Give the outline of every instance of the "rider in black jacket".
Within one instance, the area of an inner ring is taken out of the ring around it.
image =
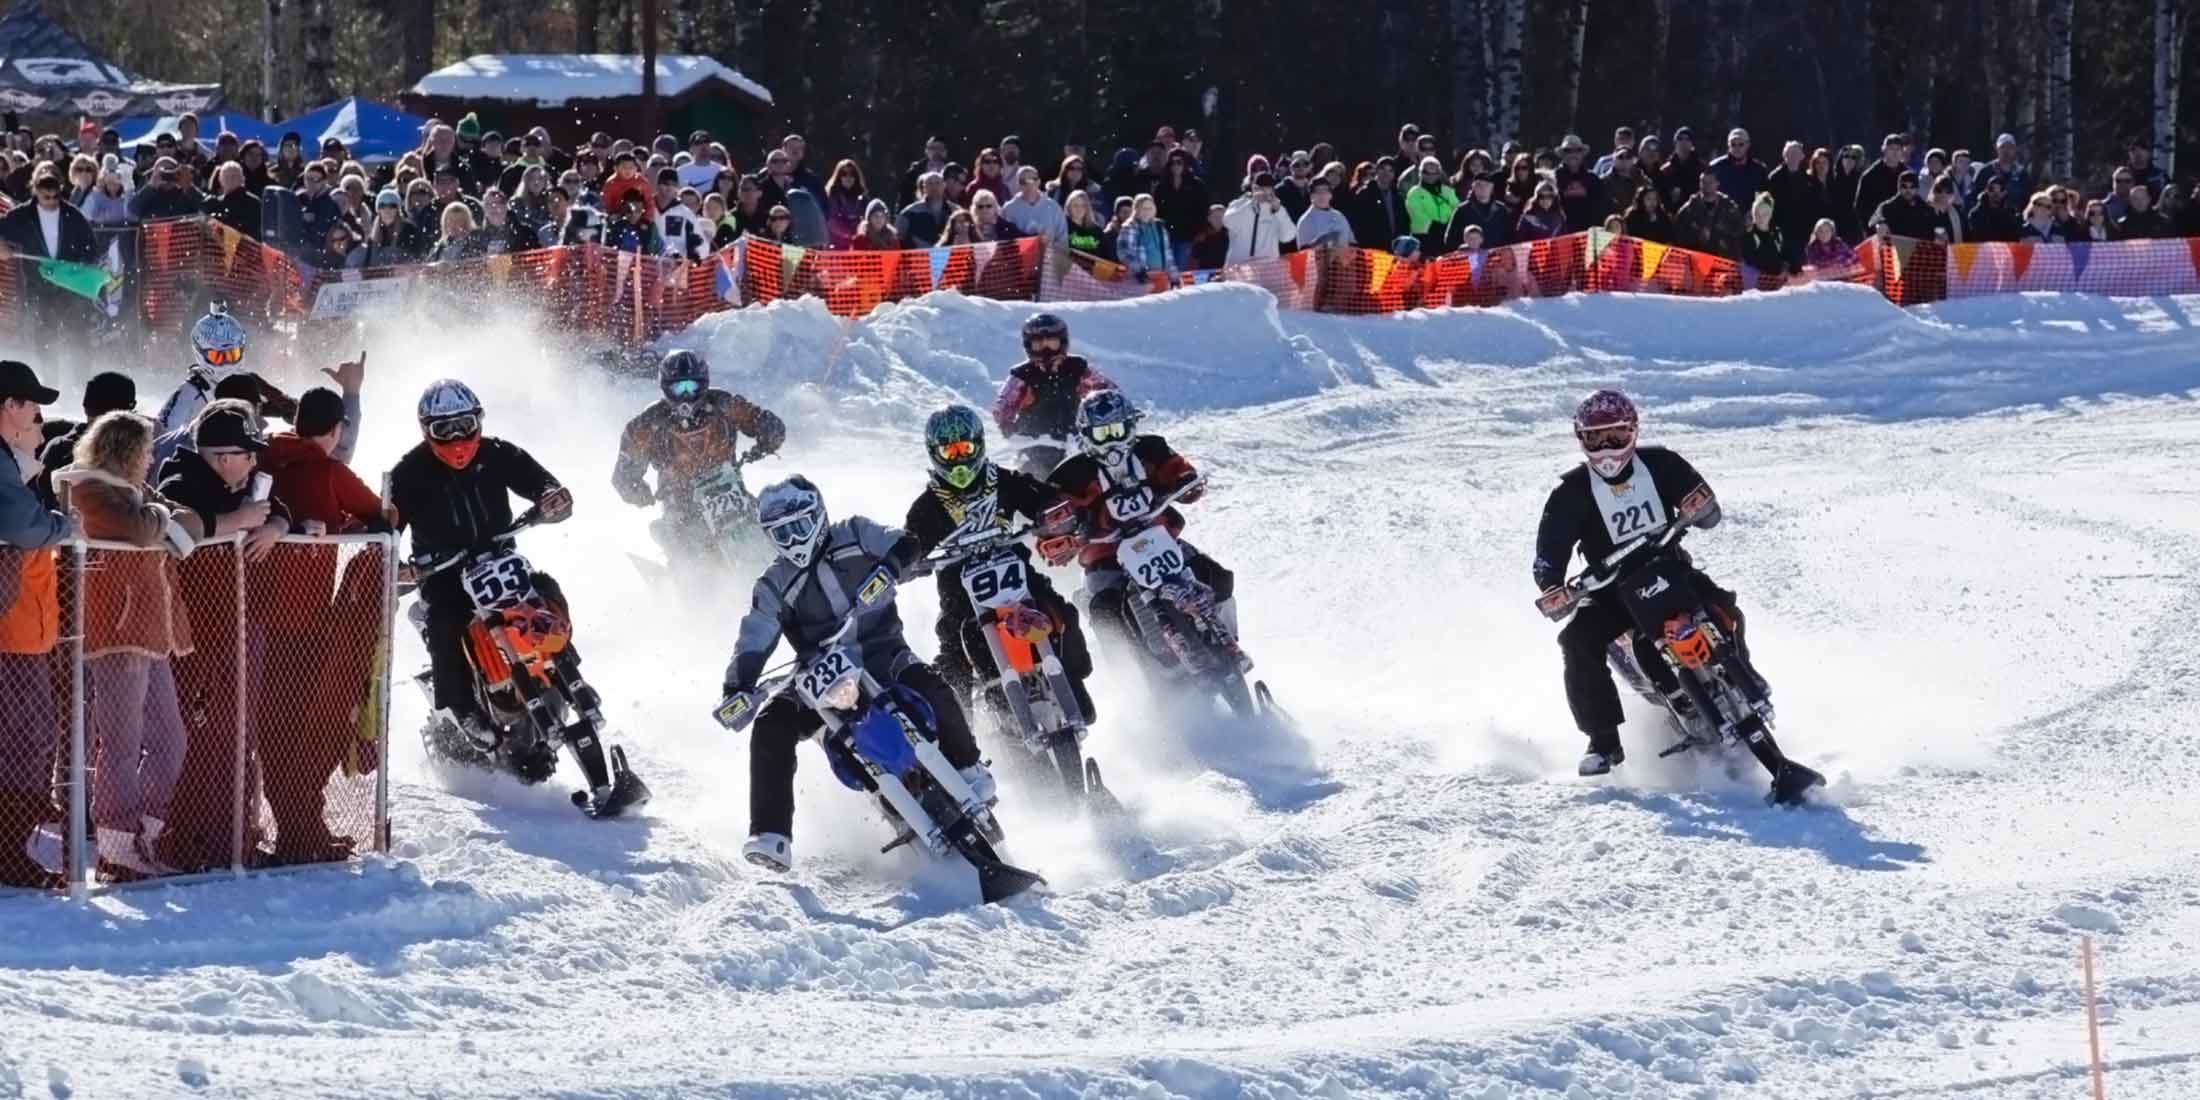
[[[537,506],[544,522],[558,523],[571,516],[572,495],[534,458],[514,443],[482,435],[482,403],[464,383],[441,379],[425,390],[417,409],[425,440],[404,455],[391,472],[388,499],[398,527],[411,529],[415,557],[488,549],[515,521],[510,498],[516,494]],[[447,570],[423,581],[418,593],[429,609],[427,636],[437,708],[447,710],[469,737],[485,748],[494,747],[496,736],[479,712],[463,647],[472,609],[457,570]],[[561,587],[548,574],[536,571],[532,579],[542,598],[565,608]]]
[[[1538,529],[1534,580],[1546,594],[1564,583],[1566,567],[1577,547],[1588,562],[1600,562],[1624,542],[1684,518],[1683,502],[1701,492],[1699,511],[1687,521],[1704,530],[1716,526],[1722,515],[1703,478],[1684,458],[1662,447],[1636,447],[1639,419],[1631,400],[1616,391],[1599,390],[1578,406],[1573,424],[1587,460],[1564,475],[1547,500]],[[1579,769],[1581,775],[1603,775],[1625,760],[1617,729],[1625,717],[1606,659],[1606,647],[1635,626],[1620,600],[1591,597],[1580,602],[1560,634],[1566,694],[1578,728],[1590,739]],[[1824,781],[1815,772],[1786,760],[1768,731],[1751,740],[1750,748],[1773,777],[1775,799],[1786,802]],[[1692,715],[1695,705],[1653,642],[1638,633],[1633,643],[1637,662],[1678,715]],[[1735,640],[1744,665],[1749,665],[1744,620],[1733,593],[1720,587],[1681,555],[1695,588]]]

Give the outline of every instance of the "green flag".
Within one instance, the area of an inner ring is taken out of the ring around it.
[[[76,263],[49,259],[38,261],[39,274],[46,280],[56,286],[96,302],[118,278],[99,265]]]

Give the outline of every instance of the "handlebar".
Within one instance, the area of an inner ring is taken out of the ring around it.
[[[415,570],[413,580],[416,587],[420,582],[453,568],[477,555],[478,551],[473,548],[466,548],[435,558],[416,553],[409,559]],[[540,524],[542,520],[539,507],[530,507],[508,528],[489,540],[491,544],[501,546],[512,541],[521,531]]]
[[[1539,610],[1554,621],[1566,616],[1586,597],[1615,583],[1622,575],[1621,565],[1647,549],[1663,550],[1676,544],[1716,504],[1707,487],[1700,487],[1683,500],[1676,517],[1618,545],[1609,553],[1560,585],[1539,595],[1536,601]]]
[[[1022,526],[967,533],[960,530],[951,534],[929,554],[911,565],[904,579],[912,580],[933,574],[941,567],[965,561],[1005,545],[1018,541],[1034,532],[1039,526],[1034,523],[1027,523]]]
[[[1206,485],[1205,477],[1195,477],[1151,505],[1143,516],[1137,519],[1120,523],[1115,530],[1085,540],[1087,544],[1105,544],[1117,542],[1141,532],[1159,522],[1168,509],[1185,496],[1202,490]]]

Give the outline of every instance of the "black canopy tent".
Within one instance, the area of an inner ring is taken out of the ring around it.
[[[73,140],[79,118],[104,126],[107,120],[132,115],[171,115],[219,108],[223,98],[219,84],[167,84],[123,71],[45,13],[39,0],[16,0],[0,21],[0,110],[16,113],[32,129],[54,130]]]

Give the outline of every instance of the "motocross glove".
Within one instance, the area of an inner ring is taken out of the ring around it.
[[[728,730],[738,730],[753,721],[760,704],[753,686],[726,684],[723,689],[722,702],[714,709],[713,716],[722,727]]]
[[[562,486],[554,486],[537,501],[536,505],[543,522],[551,524],[561,523],[572,516],[573,498],[570,490]]]

